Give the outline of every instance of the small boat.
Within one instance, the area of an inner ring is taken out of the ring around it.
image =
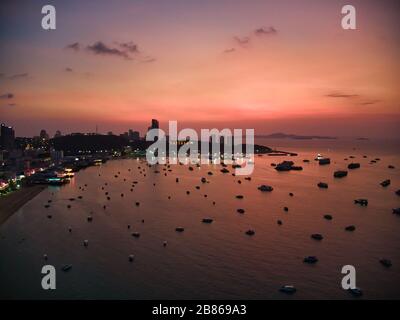
[[[260,185],[262,186],[258,187],[258,191],[259,190],[263,192],[269,192],[273,191],[273,187],[266,185]]]
[[[292,170],[294,163],[293,161],[284,161],[280,163],[275,167],[275,170],[280,171],[288,171]]]
[[[307,256],[309,257],[305,257],[303,261],[306,263],[314,264],[314,263],[318,262],[318,260],[316,256]]]
[[[248,235],[251,236],[255,235],[255,231],[250,229],[245,232],[247,236]]]
[[[71,264],[67,264],[62,267],[62,271],[66,272],[70,270],[72,267],[72,265]]]
[[[138,232],[133,232],[131,235],[136,238],[139,238],[140,237],[140,233]]]
[[[183,232],[184,230],[184,228],[182,227],[178,227],[174,230],[178,232]]]
[[[349,231],[355,231],[356,227],[353,225],[351,225],[344,228],[346,229],[344,230]]]
[[[321,158],[323,159],[319,159],[319,165],[326,165],[330,164],[330,158]]]
[[[88,240],[84,240],[84,242],[83,243],[86,248],[88,245]]]
[[[134,255],[129,255],[128,259],[131,263],[134,259]]]
[[[93,218],[92,216],[88,216],[87,219],[88,222],[90,222],[94,219]]]
[[[355,202],[353,203],[361,205],[362,206],[367,206],[368,204],[368,200],[366,199],[357,199],[353,201]]]
[[[386,187],[390,185],[391,184],[391,180],[389,179],[385,180],[384,181],[380,183],[382,187]]]
[[[395,214],[400,215],[400,207],[398,208],[394,208],[392,209],[392,213]]]
[[[202,222],[205,223],[209,224],[213,222],[213,219],[211,218],[206,218],[202,219]]]
[[[245,212],[245,210],[241,208],[237,209],[237,212],[241,214],[244,214]]]
[[[357,297],[361,297],[363,294],[362,290],[359,288],[351,288],[347,290],[354,296]]]
[[[313,234],[312,233],[311,238],[317,240],[322,240],[323,238],[324,237],[320,234]]]
[[[332,215],[328,214],[326,214],[325,216],[324,214],[324,219],[328,220],[332,220],[333,219]]]
[[[341,178],[346,177],[348,173],[347,171],[339,170],[340,171],[335,171],[334,173],[334,177],[337,178]]]
[[[282,286],[279,290],[281,292],[288,294],[293,294],[298,290],[292,285],[286,285]]]
[[[351,163],[348,165],[348,169],[355,169],[360,168],[360,163]]]
[[[242,199],[245,197],[242,195],[236,195],[236,198],[238,199]]]
[[[384,259],[380,259],[379,262],[384,266],[388,268],[392,266],[392,262],[390,260],[383,258]]]
[[[316,158],[315,159],[315,160],[319,160],[318,161],[325,158],[323,156],[322,154],[317,154]]]
[[[323,188],[327,189],[328,188],[328,184],[323,182],[319,182],[317,186],[320,188]]]

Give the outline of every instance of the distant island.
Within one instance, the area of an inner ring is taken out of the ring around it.
[[[280,133],[272,133],[274,134],[266,135],[256,135],[257,138],[276,139],[286,139],[305,140],[314,140],[312,139],[319,140],[333,140],[337,139],[337,137],[325,136],[321,136],[309,135],[311,136],[301,135],[290,134]]]

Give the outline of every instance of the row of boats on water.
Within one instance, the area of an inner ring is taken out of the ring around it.
[[[28,183],[33,184],[42,184],[60,186],[69,183],[72,178],[74,177],[74,173],[91,166],[98,166],[107,161],[107,158],[92,158],[84,159],[74,158],[74,160],[65,162],[61,165],[52,167],[46,169],[35,173],[28,178]]]

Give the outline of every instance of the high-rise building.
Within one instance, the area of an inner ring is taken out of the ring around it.
[[[159,124],[158,120],[154,119],[152,119],[151,124],[151,129],[159,129]]]
[[[152,119],[151,124],[151,125],[152,126],[148,127],[148,131],[155,129],[159,129],[159,124],[158,120],[154,119]],[[159,139],[157,138],[156,138],[155,141]]]
[[[15,133],[13,128],[4,124],[1,124],[1,128],[0,133],[1,133],[0,137],[0,141],[1,149],[11,151],[14,147],[15,137]]]
[[[54,136],[54,138],[57,138],[62,136],[61,131],[59,130],[57,130]]]
[[[44,140],[48,140],[49,139],[49,135],[47,134],[46,130],[42,129],[40,132],[40,139]]]
[[[129,129],[129,140],[135,141],[140,140],[140,133],[138,131],[134,131],[131,129]]]

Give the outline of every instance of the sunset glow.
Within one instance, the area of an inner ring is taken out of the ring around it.
[[[53,31],[42,31],[40,24],[41,15],[37,1],[29,1],[30,11],[24,1],[8,1],[1,13],[0,95],[11,93],[13,98],[1,98],[1,120],[14,125],[19,135],[32,134],[40,130],[45,120],[50,133],[60,128],[64,133],[76,130],[93,131],[97,124],[103,133],[109,130],[122,131],[132,126],[143,131],[149,119],[156,117],[162,122],[177,120],[183,124],[198,127],[225,125],[256,128],[256,133],[268,133],[289,127],[291,133],[316,134],[392,136],[400,122],[399,60],[398,11],[394,1],[352,1],[357,8],[357,30],[343,30],[340,26],[340,3],[324,1],[152,1],[118,1],[118,6],[108,1],[85,3],[78,1],[52,1],[57,8],[57,29]]]

